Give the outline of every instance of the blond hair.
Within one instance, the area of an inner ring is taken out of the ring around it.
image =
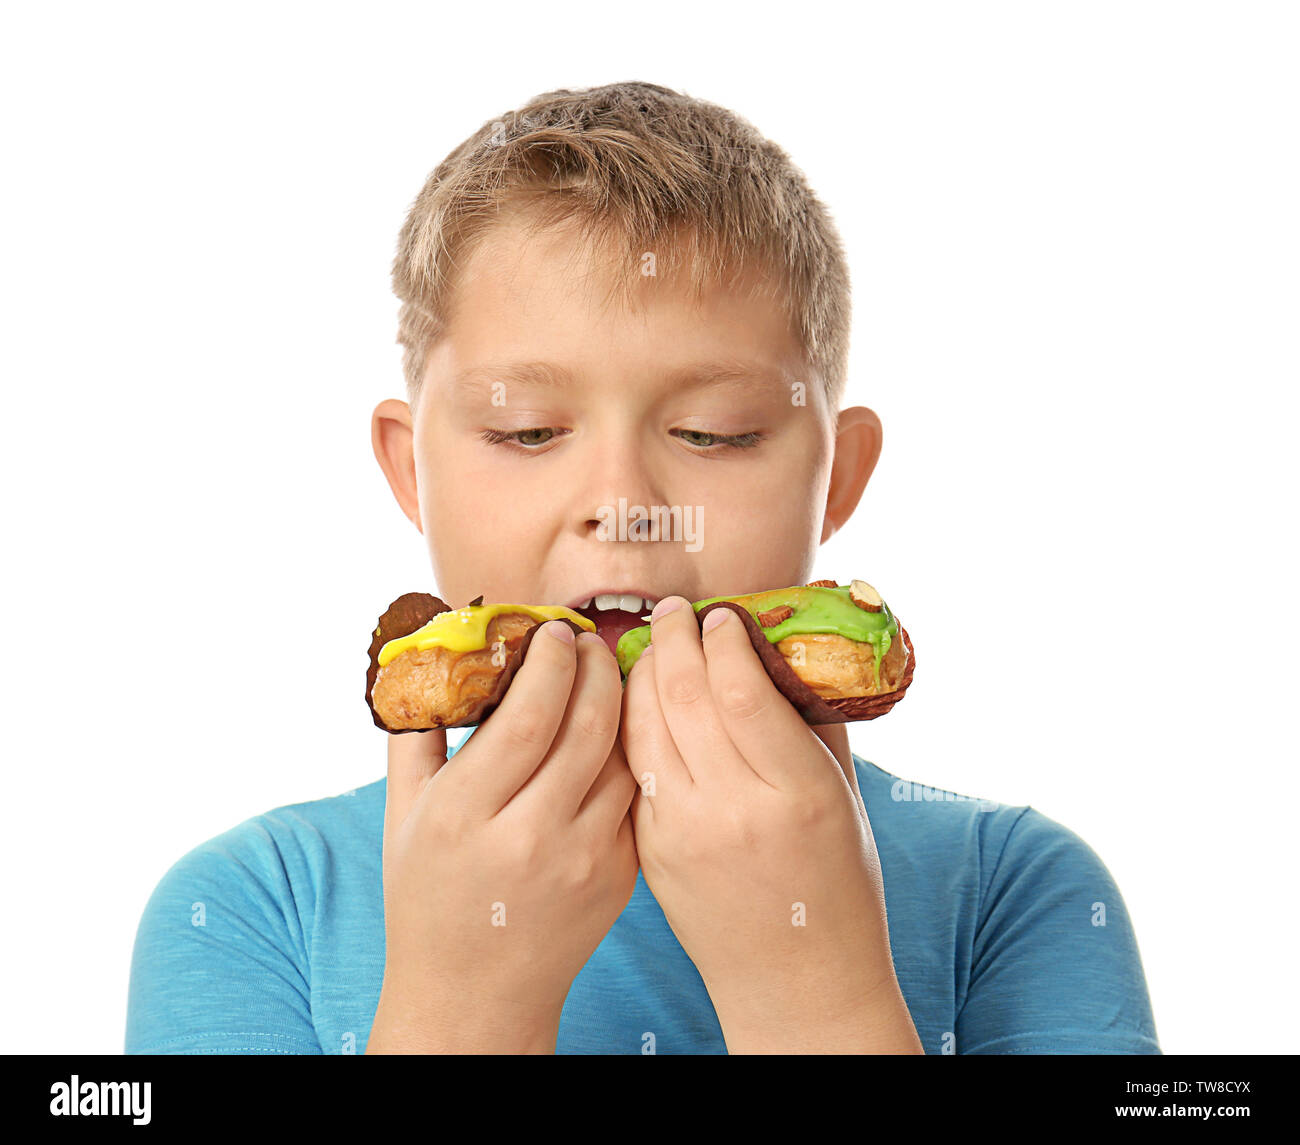
[[[448,326],[457,265],[509,207],[536,229],[572,223],[586,243],[612,249],[639,269],[647,252],[655,252],[656,274],[686,268],[690,287],[697,295],[708,284],[733,285],[750,267],[759,271],[756,289],[780,300],[803,347],[807,366],[821,381],[833,417],[845,386],[850,320],[850,282],[839,236],[830,216],[786,153],[739,116],[717,105],[648,83],[628,82],[574,91],[563,89],[539,95],[522,108],[483,125],[436,166],[411,207],[400,234],[393,270],[393,290],[401,301],[398,335],[409,402],[418,403],[429,348]],[[613,275],[614,289],[626,295],[640,274]]]

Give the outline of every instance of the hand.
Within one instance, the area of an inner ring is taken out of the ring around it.
[[[621,734],[628,764],[640,786],[632,810],[641,869],[670,926],[704,979],[729,1043],[805,1049],[815,1036],[848,1022],[854,1034],[872,1030],[874,1014],[898,1031],[900,997],[890,953],[880,864],[850,758],[840,760],[771,683],[738,618],[725,608],[712,611],[701,628],[685,598],[669,597],[653,611],[653,642],[634,667],[624,691]],[[873,1044],[869,1034],[853,1044]]]
[[[390,736],[383,852],[386,967],[376,1026],[392,1048],[467,1049],[504,1048],[513,1032],[522,1046],[553,1051],[560,1012],[572,981],[627,904],[635,887],[638,864],[629,811],[635,787],[617,738],[622,682],[615,658],[600,638],[550,621],[536,635],[501,705],[448,762],[443,730]]]

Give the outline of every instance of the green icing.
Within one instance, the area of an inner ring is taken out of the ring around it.
[[[881,659],[890,647],[891,637],[897,634],[898,625],[887,604],[878,612],[870,612],[855,605],[850,598],[848,587],[821,587],[794,586],[748,595],[715,597],[693,603],[696,612],[708,605],[720,601],[732,601],[745,607],[758,623],[758,614],[786,605],[794,610],[793,615],[775,626],[762,630],[769,642],[776,643],[791,635],[810,634],[836,634],[873,645],[877,678]],[[651,640],[651,626],[642,626],[628,631],[618,640],[616,654],[620,668],[626,677]]]
[[[624,678],[630,673],[631,669],[650,642],[651,628],[649,625],[628,630],[619,638],[616,648],[616,656]]]

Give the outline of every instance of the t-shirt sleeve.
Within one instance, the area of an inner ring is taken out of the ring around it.
[[[125,1045],[126,1054],[322,1054],[312,1021],[306,945],[290,884],[271,833],[254,819],[183,856],[162,878],[147,903],[136,936],[130,976]]]
[[[1009,831],[986,888],[973,948],[969,987],[957,1020],[955,1051],[960,1054],[1160,1054],[1149,998],[1134,931],[1118,888],[1101,859],[1074,833],[1031,807],[1022,812]]]

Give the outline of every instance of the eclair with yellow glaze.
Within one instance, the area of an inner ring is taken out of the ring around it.
[[[376,726],[393,733],[477,725],[500,704],[537,628],[549,620],[563,620],[577,632],[596,630],[593,622],[567,607],[502,604],[483,605],[481,596],[462,609],[453,609],[437,597],[423,593],[408,593],[394,601],[380,618],[372,638],[365,696]]]

